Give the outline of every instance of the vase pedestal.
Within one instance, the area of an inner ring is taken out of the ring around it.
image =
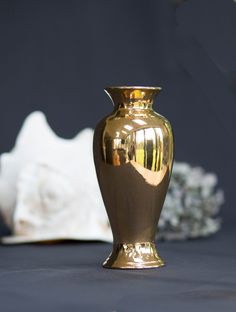
[[[161,267],[165,265],[164,261],[161,259],[157,252],[155,244],[151,242],[145,242],[143,243],[115,244],[113,250],[113,251],[103,264],[103,267],[107,268],[120,269],[137,269],[154,268]]]

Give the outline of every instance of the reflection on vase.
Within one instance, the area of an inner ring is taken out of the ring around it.
[[[124,125],[125,130],[121,130],[122,133],[121,138],[115,138],[110,146],[109,137],[104,137],[104,158],[107,163],[115,166],[119,166],[130,162],[134,167],[145,179],[149,184],[158,185],[162,180],[168,168],[170,171],[171,162],[170,164],[169,162],[168,155],[170,155],[170,151],[163,148],[164,146],[162,131],[160,128],[146,128],[135,130],[135,126],[131,127],[130,125]],[[143,120],[132,120],[133,123],[144,125]],[[165,165],[165,162],[169,163],[169,167]]]

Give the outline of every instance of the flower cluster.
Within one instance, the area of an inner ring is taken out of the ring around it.
[[[207,236],[214,233],[220,229],[221,222],[218,216],[219,210],[224,201],[224,194],[222,190],[216,189],[217,177],[214,173],[206,173],[201,167],[192,167],[188,164],[175,162],[169,188],[164,205],[160,220],[158,226],[158,239],[172,240],[202,237]]]

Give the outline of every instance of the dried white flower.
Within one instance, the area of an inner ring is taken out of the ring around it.
[[[158,237],[162,239],[170,240],[175,239],[183,239],[207,236],[214,233],[220,229],[220,220],[217,216],[220,208],[224,201],[224,194],[222,190],[216,190],[217,176],[212,173],[206,173],[203,168],[197,167],[192,167],[188,164],[175,162],[169,188],[164,205],[158,226],[159,230]]]

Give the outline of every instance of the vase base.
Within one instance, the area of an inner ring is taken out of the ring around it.
[[[164,261],[160,257],[157,252],[155,244],[151,242],[144,242],[140,243],[128,243],[118,244],[114,246],[113,251],[103,264],[103,268],[120,269],[137,269],[156,268],[164,266]]]

